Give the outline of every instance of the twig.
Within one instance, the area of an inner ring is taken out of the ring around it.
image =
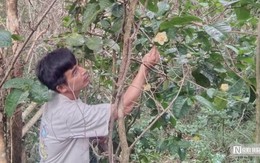
[[[169,77],[162,71],[160,71],[154,67],[150,67],[144,64],[144,66],[151,70],[152,71],[165,77]],[[140,64],[142,64],[142,62],[136,59],[132,58],[130,59]],[[156,65],[158,65],[157,63]]]
[[[246,108],[244,108],[241,116],[238,123],[236,128],[238,128],[242,120],[243,120]]]
[[[36,42],[39,38],[40,37],[45,33],[46,33],[49,27],[49,24],[47,28],[47,29],[44,30],[39,33],[34,40],[27,54],[27,56],[25,60],[25,63],[27,63],[30,57],[34,47],[36,43]]]
[[[32,62],[34,57],[33,54],[31,57],[32,50],[33,50],[36,43],[36,42],[39,38],[40,37],[45,33],[46,33],[49,27],[48,25],[48,28],[39,33],[35,39],[29,51],[27,56],[28,58],[27,57],[25,62],[27,63],[29,58],[30,58],[28,69],[28,73],[30,73],[31,69]]]
[[[89,142],[89,146],[91,147],[92,151],[99,161],[99,159],[103,157],[101,156],[100,156],[91,142]]]
[[[147,32],[144,32],[140,27],[139,29],[148,39],[151,44],[153,44],[153,40],[145,33]]]
[[[56,2],[58,0],[53,0],[53,1],[44,13],[42,17],[41,17],[39,21],[36,25],[34,29],[31,31],[30,35],[29,35],[19,51],[14,55],[13,60],[12,60],[10,65],[5,75],[0,84],[0,87],[1,89],[4,83],[7,79],[11,72],[17,60],[21,54],[27,44],[31,38],[34,33],[37,29],[43,20],[44,18],[48,13]]]

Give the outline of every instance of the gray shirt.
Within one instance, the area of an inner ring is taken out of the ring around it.
[[[108,132],[108,128],[110,117],[111,108],[111,104],[88,105],[84,103],[79,99],[75,100],[71,100],[62,94],[54,93],[52,100],[43,105],[42,109],[44,109],[41,121],[40,134],[40,142],[39,149],[41,157],[41,163],[89,163],[89,137],[107,136]]]

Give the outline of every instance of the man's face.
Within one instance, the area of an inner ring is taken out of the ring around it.
[[[71,89],[71,91],[75,91],[73,92],[79,91],[88,85],[90,81],[90,77],[86,70],[82,67],[78,65],[75,65],[73,68],[65,72],[65,75],[69,89]]]

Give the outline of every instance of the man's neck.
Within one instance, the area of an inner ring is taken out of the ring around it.
[[[71,92],[60,93],[63,95],[67,97],[71,100],[75,100],[78,99],[80,92],[81,91],[75,92],[74,93],[70,91]]]

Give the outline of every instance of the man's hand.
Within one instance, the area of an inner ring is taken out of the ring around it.
[[[158,50],[154,45],[151,50],[143,57],[142,62],[145,66],[149,67],[149,68],[154,66],[158,63],[160,59],[160,55]]]

